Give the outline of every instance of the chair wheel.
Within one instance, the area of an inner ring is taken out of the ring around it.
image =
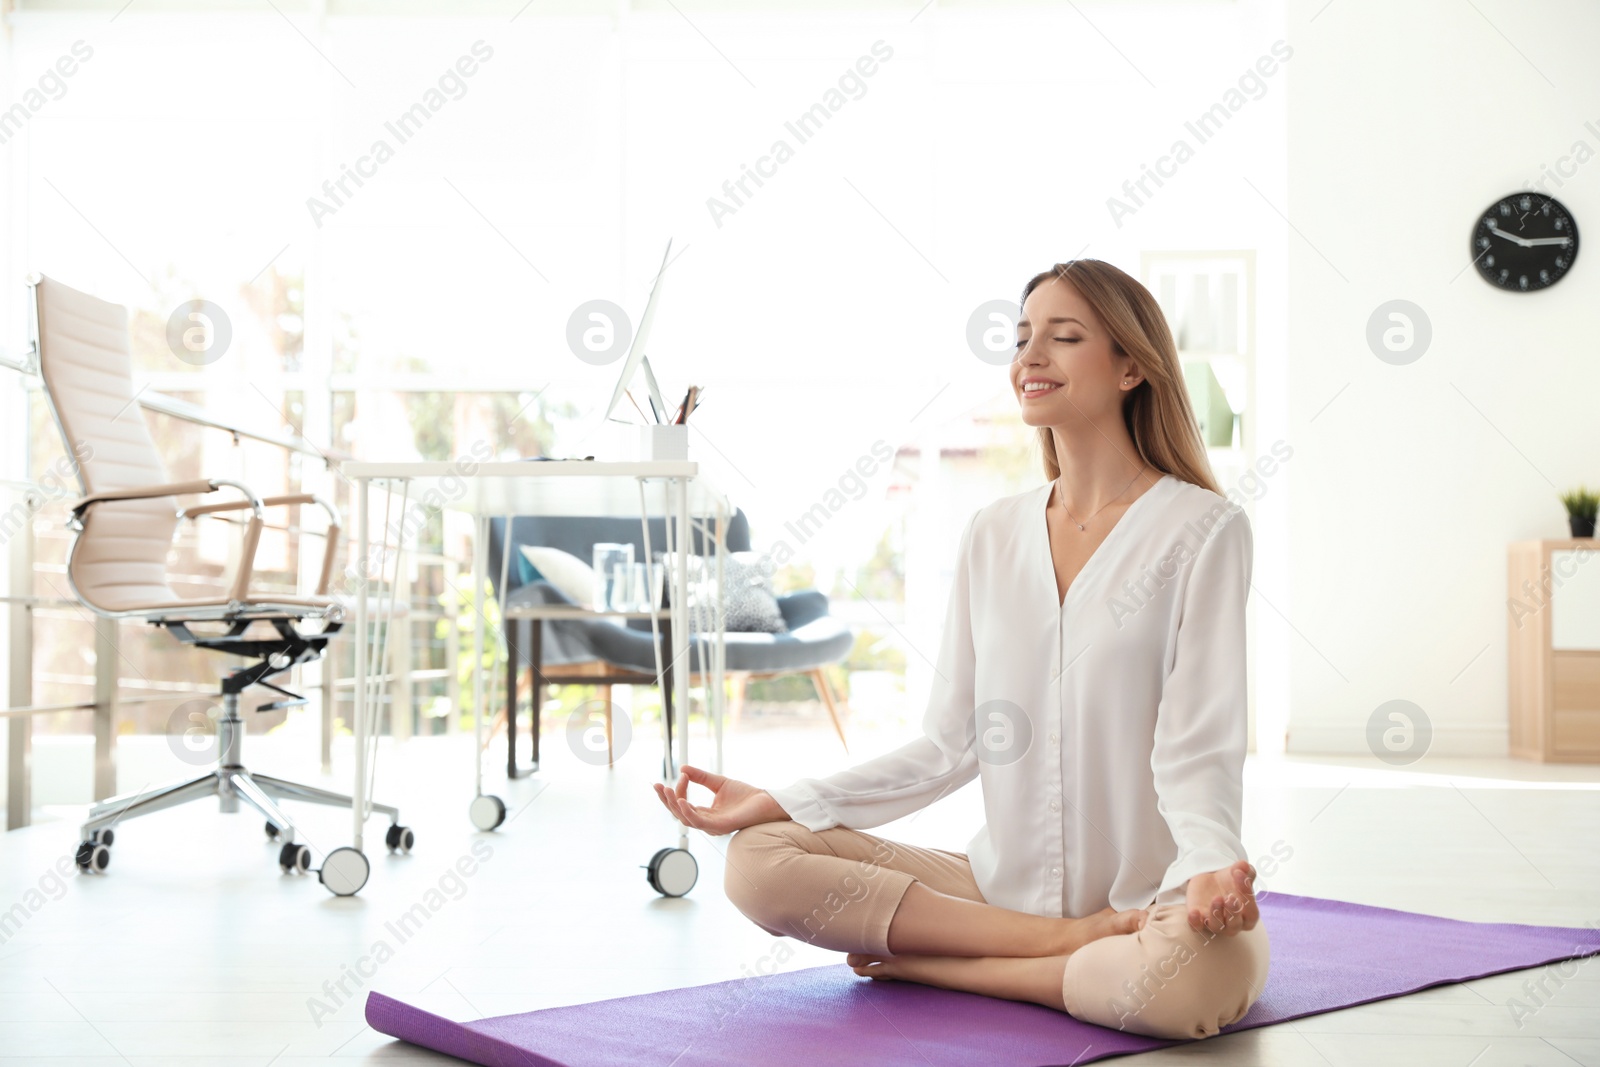
[[[660,894],[670,897],[681,897],[687,894],[697,882],[698,872],[698,863],[686,849],[668,847],[657,851],[646,866],[648,883]]]
[[[78,847],[76,855],[76,861],[79,868],[85,873],[103,873],[109,864],[110,856],[110,849],[106,844],[90,841],[81,843]]]
[[[469,807],[469,817],[477,829],[485,832],[495,830],[505,821],[506,813],[505,805],[498,797],[485,794],[474,798]]]
[[[308,871],[311,866],[312,856],[310,848],[304,844],[288,843],[283,846],[279,855],[279,866],[285,874],[302,874]]]
[[[326,888],[336,896],[350,896],[360,891],[370,875],[370,865],[363,853],[348,846],[336,848],[325,856],[323,865],[318,871],[319,879]]]
[[[264,823],[265,834],[269,841],[277,841],[281,839],[283,831],[276,824],[269,820]]]
[[[90,839],[92,843],[100,844],[109,847],[114,843],[115,837],[114,831],[110,828],[93,831]]]
[[[409,853],[414,846],[415,836],[411,828],[395,824],[389,827],[386,833],[385,840],[386,845],[391,852],[399,851]]]

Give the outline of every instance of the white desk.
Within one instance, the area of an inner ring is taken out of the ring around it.
[[[678,751],[675,762],[663,722],[666,778],[673,781],[688,758],[689,665],[677,670],[690,650],[687,560],[692,522],[717,519],[716,589],[710,662],[710,709],[717,724],[722,722],[724,656],[721,535],[730,513],[727,499],[689,462],[520,461],[480,463],[464,458],[453,462],[345,463],[341,471],[356,484],[357,538],[356,575],[363,585],[382,578],[391,558],[382,549],[394,527],[400,527],[399,549],[403,552],[408,516],[417,507],[467,512],[475,517],[473,572],[474,605],[478,603],[486,580],[489,519],[522,515],[639,517],[648,539],[648,518],[668,517],[666,550],[676,551],[676,565],[666,577],[670,589],[671,655]],[[360,856],[369,809],[376,734],[377,682],[384,674],[389,619],[369,619],[369,596],[355,596],[355,658],[359,677],[375,681],[355,686],[356,781],[354,819],[354,851]],[[494,829],[505,819],[505,804],[483,789],[483,734],[488,713],[482,651],[485,646],[485,617],[480,606],[476,611],[474,671],[476,761],[476,790],[470,811],[480,829]],[[661,849],[650,863],[652,882],[664,895],[681,896],[692,886],[697,869],[687,851],[687,828],[679,825],[679,849]],[[370,495],[375,484],[386,488],[400,511],[392,513],[377,555],[372,548]],[[502,618],[510,551],[502,551]]]

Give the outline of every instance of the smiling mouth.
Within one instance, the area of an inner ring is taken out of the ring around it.
[[[1045,396],[1061,388],[1061,383],[1032,382],[1022,386],[1022,399],[1030,399]]]

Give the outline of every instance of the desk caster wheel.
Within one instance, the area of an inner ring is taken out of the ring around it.
[[[481,831],[493,831],[504,823],[506,815],[505,805],[498,797],[491,795],[479,795],[469,805],[469,817],[476,828]]]
[[[274,823],[269,820],[264,823],[265,834],[269,841],[276,842],[283,838],[283,830]]]
[[[91,842],[109,847],[114,843],[115,835],[113,830],[109,828],[93,831],[90,840]]]
[[[110,850],[107,844],[94,841],[82,842],[77,849],[76,858],[77,865],[83,873],[103,873],[109,864],[110,858]]]
[[[279,855],[279,864],[284,874],[303,874],[310,870],[312,859],[311,850],[306,845],[293,843],[283,845]]]
[[[397,825],[391,825],[386,832],[385,843],[391,853],[398,851],[408,853],[413,849],[415,838],[414,832],[408,827]]]
[[[318,873],[320,882],[336,896],[353,896],[363,888],[370,873],[370,863],[362,852],[352,847],[340,847],[327,854]]]
[[[657,851],[647,866],[647,880],[658,893],[670,897],[681,897],[687,894],[696,883],[698,875],[698,863],[686,849],[668,847]]]

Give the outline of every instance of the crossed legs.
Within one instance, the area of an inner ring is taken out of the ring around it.
[[[1055,919],[985,904],[963,854],[902,844],[843,827],[814,832],[788,819],[745,828],[733,835],[727,850],[726,893],[740,911],[766,931],[847,953],[847,963],[867,978],[905,980],[1044,1005],[1098,1024],[1161,1037],[1205,1037],[1241,1017],[1258,996],[1265,981],[1268,958],[1265,926],[1228,937],[1190,930],[1183,905]]]

